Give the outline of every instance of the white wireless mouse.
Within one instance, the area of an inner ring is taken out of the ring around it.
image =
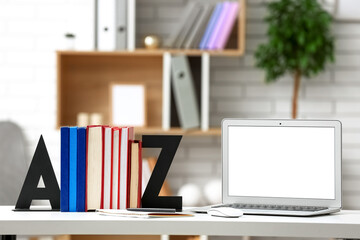
[[[212,208],[207,211],[208,214],[212,216],[222,217],[233,218],[237,218],[243,215],[243,211],[239,209],[227,207],[215,207],[217,208]]]

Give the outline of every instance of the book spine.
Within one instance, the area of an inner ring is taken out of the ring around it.
[[[69,132],[69,184],[69,211],[72,212],[76,212],[76,205],[77,199],[76,201],[77,191],[77,127],[70,127]]]
[[[184,10],[182,11],[181,16],[182,16],[181,20],[176,26],[173,30],[170,35],[167,39],[165,39],[163,46],[166,48],[170,48],[175,47],[179,37],[184,33],[182,31],[187,20],[188,20],[192,10],[194,8],[195,4],[195,2],[193,1],[189,1]]]
[[[196,23],[199,17],[199,15],[201,11],[201,9],[198,3],[195,2],[195,4],[190,13],[190,14],[186,20],[186,21],[180,35],[178,37],[175,43],[175,48],[179,48],[184,47],[185,42],[189,37],[190,33],[191,35],[191,30]]]
[[[61,139],[61,149],[60,153],[61,163],[61,181],[60,179],[61,185],[60,208],[61,212],[68,212],[69,210],[69,127],[61,127],[60,131]]]
[[[110,209],[111,201],[110,195],[111,187],[110,183],[111,181],[111,150],[112,146],[111,129],[110,127],[105,127],[104,138],[104,150],[103,148],[104,154],[104,158],[103,163],[104,161],[103,168],[104,168],[103,175],[104,173],[103,180],[103,209]]]
[[[208,19],[205,18],[207,17],[210,7],[210,5],[201,4],[200,7],[200,11],[199,16],[196,20],[192,27],[190,32],[189,35],[185,41],[184,48],[188,49],[195,45],[194,44],[194,43],[197,36],[201,31],[202,33],[202,28],[204,28],[203,24],[204,25]]]
[[[140,141],[138,141],[139,153],[139,165],[138,182],[138,192],[137,207],[140,208],[141,206],[142,189],[142,142]]]
[[[224,21],[231,5],[230,6],[230,2],[224,2],[223,4],[223,8],[222,8],[215,25],[208,42],[206,48],[211,50],[215,49],[215,45],[217,44],[217,39],[219,36],[219,35],[224,23]]]
[[[86,161],[85,172],[86,170],[85,179],[85,211],[89,210],[88,209],[88,203],[87,199],[88,193],[88,182],[87,178],[88,174],[88,156],[89,146],[88,148],[89,142],[89,126],[87,126],[86,131]]]
[[[212,14],[213,10],[214,10],[215,6],[214,4],[206,4],[204,7],[204,13],[199,21],[201,21],[199,25],[199,28],[194,37],[194,38],[191,43],[190,48],[199,48],[199,45],[204,34],[208,23]]]
[[[100,208],[103,209],[104,207],[104,188],[105,166],[104,168],[105,162],[105,128],[106,127],[102,126],[102,158],[101,162],[102,161],[101,178],[101,195]]]
[[[119,186],[119,164],[120,158],[119,160],[120,155],[119,150],[119,146],[121,139],[121,129],[115,127],[113,132],[113,147],[112,156],[113,154],[112,161],[113,166],[112,169],[112,182],[111,187],[112,191],[111,204],[111,208],[114,209],[118,209]]]
[[[217,40],[216,40],[214,48],[217,49],[224,49],[226,44],[228,40],[235,22],[238,15],[239,7],[239,3],[237,2],[231,2],[229,7],[224,21],[223,26],[220,30]]]
[[[85,205],[86,173],[86,128],[78,128],[78,135],[77,140],[78,138],[77,151],[78,156],[77,161],[77,212],[84,212],[85,210]]]
[[[134,178],[136,174],[135,175],[134,171],[136,167],[136,164],[134,164],[134,149],[135,142],[131,140],[129,140],[129,144],[130,146],[128,150],[129,152],[129,157],[130,159],[128,167],[129,169],[128,173],[129,179],[129,206],[130,208],[134,208],[137,207],[133,204],[134,198],[134,188],[135,182]]]
[[[201,49],[206,49],[207,44],[210,38],[214,28],[217,20],[222,9],[223,5],[222,3],[217,3],[213,12],[210,18],[209,22],[207,26],[204,34],[200,42],[199,47]]]
[[[118,178],[117,195],[118,193],[117,200],[117,209],[120,209],[120,186],[121,174],[121,166],[122,162],[121,157],[122,153],[121,148],[123,139],[122,141],[122,138],[123,134],[122,129],[124,128],[120,128],[119,131],[119,142],[118,159]]]
[[[110,183],[110,209],[114,209],[113,204],[113,193],[114,193],[113,189],[114,179],[113,181],[114,173],[114,140],[114,133],[115,129],[113,127],[111,130],[111,137],[112,141],[111,148],[111,162]]]
[[[127,208],[130,207],[130,176],[131,178],[130,171],[131,155],[130,151],[131,147],[131,143],[134,142],[135,138],[135,134],[134,127],[128,127],[128,166],[127,170],[128,174],[127,181]]]
[[[119,183],[120,189],[119,193],[120,195],[119,199],[120,203],[119,209],[125,209],[127,208],[128,184],[128,146],[129,134],[129,130],[127,127],[123,127],[122,129],[121,144],[121,148],[120,153],[121,151],[120,166],[120,179]]]
[[[102,141],[103,137],[102,136],[103,132],[102,130],[102,126],[88,126],[89,128],[87,136],[88,139],[87,144],[87,160],[86,165],[87,163],[86,186],[86,207],[87,211],[91,210],[95,210],[101,208],[102,175],[103,168],[102,163],[102,158],[103,146]]]

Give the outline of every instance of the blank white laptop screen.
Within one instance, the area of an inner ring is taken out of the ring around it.
[[[335,129],[331,127],[265,127],[229,126],[228,133],[228,153],[229,173],[228,178],[229,196],[264,197],[304,198],[315,199],[335,199]]]

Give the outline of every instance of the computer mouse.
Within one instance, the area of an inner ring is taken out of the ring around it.
[[[243,215],[243,211],[239,209],[228,207],[215,207],[217,208],[212,208],[207,211],[208,214],[212,216],[222,217],[233,218],[237,218]]]

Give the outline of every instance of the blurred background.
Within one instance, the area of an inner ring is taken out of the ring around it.
[[[94,2],[89,0],[0,0],[0,121],[11,121],[19,125],[25,137],[27,158],[29,164],[40,136],[42,133],[54,168],[59,181],[60,165],[60,134],[57,128],[57,117],[58,111],[57,58],[56,51],[69,49],[69,39],[65,37],[65,33],[72,33],[76,36],[72,46],[73,50],[92,51],[94,44]],[[335,38],[335,62],[327,64],[324,71],[314,78],[309,79],[303,78],[300,88],[298,114],[298,119],[339,119],[343,125],[343,209],[360,209],[360,19],[356,19],[356,13],[346,12],[335,16],[330,29]],[[245,50],[240,56],[210,56],[210,66],[209,127],[219,128],[224,117],[249,118],[291,118],[291,101],[294,77],[288,74],[272,84],[265,84],[265,72],[255,66],[254,54],[259,45],[267,41],[266,33],[268,25],[263,19],[267,15],[266,0],[247,0],[246,4],[245,33]],[[167,178],[170,187],[175,194],[186,184],[193,184],[197,188],[190,188],[183,196],[198,205],[207,204],[209,198],[216,198],[220,196],[220,189],[217,184],[221,177],[221,144],[220,134],[196,136],[185,135],[177,152]],[[163,39],[167,38],[182,17],[183,10],[187,4],[188,0],[136,0],[136,48],[143,48],[143,38],[151,34]],[[337,1],[322,1],[333,15]],[[214,189],[213,193],[206,193],[206,187]],[[194,190],[201,198],[193,199]]]

